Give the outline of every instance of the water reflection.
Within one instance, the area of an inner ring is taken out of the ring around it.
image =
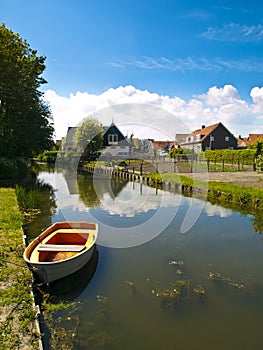
[[[180,232],[180,225],[190,204],[197,207],[200,203],[199,199],[183,197],[177,194],[149,188],[139,183],[121,182],[102,184],[95,191],[89,178],[77,177],[73,181],[64,173],[51,174],[47,172],[39,174],[39,178],[51,184],[55,190],[57,209],[52,217],[52,221],[58,221],[64,217],[73,220],[92,218],[100,222],[100,232],[103,238],[97,246],[99,258],[94,264],[95,269],[90,280],[86,272],[77,279],[60,284],[54,292],[55,298],[62,296],[80,302],[76,315],[77,323],[72,348],[78,350],[90,348],[94,350],[110,348],[115,350],[130,349],[192,349],[213,350],[229,349],[233,350],[246,349],[259,349],[263,340],[261,326],[263,303],[263,276],[262,271],[263,261],[261,237],[254,232],[261,233],[263,221],[259,215],[254,217],[217,205],[206,203],[196,224],[184,236]],[[119,228],[118,239],[126,235],[129,242],[143,237],[150,238],[143,244],[124,249],[113,249],[109,247],[117,236],[107,228],[111,225],[115,229]],[[70,333],[71,329],[66,317],[71,317],[70,310],[66,310],[62,312],[65,320],[63,325]],[[164,227],[160,234],[153,236],[151,230],[155,233],[159,220]],[[168,226],[166,221],[167,210],[173,216]],[[57,313],[57,320],[62,315]],[[148,223],[147,230],[143,224]]]
[[[40,207],[39,205],[40,212],[38,213],[36,218],[29,216],[25,221],[23,225],[24,232],[26,233],[28,240],[31,240],[37,236],[52,223],[52,218],[56,211],[57,207],[55,194],[53,186],[49,183],[42,179],[37,179],[33,187],[40,191]],[[49,173],[53,174],[53,171]]]
[[[110,197],[113,200],[118,197],[119,193],[126,187],[127,182],[115,181],[111,180],[106,182],[104,177],[98,178],[96,180],[97,185],[95,189],[94,184],[94,180],[92,174],[81,175],[79,174],[75,185],[77,188],[77,192],[79,196],[82,201],[88,208],[92,208],[100,205],[103,197],[106,192]],[[68,176],[65,178],[68,184]]]
[[[88,263],[75,273],[57,281],[50,283],[46,290],[50,295],[50,301],[54,303],[59,302],[64,299],[68,301],[73,300],[77,299],[75,298],[81,299],[81,294],[87,287],[93,276],[96,270],[99,258],[99,253],[96,246],[94,252]]]
[[[87,220],[95,220],[107,226],[112,225],[125,228],[134,226],[132,218],[136,219],[136,225],[142,224],[155,214],[160,207],[173,208],[174,217],[180,206],[192,206],[193,208],[203,205],[203,201],[195,198],[182,198],[182,196],[172,193],[168,194],[162,190],[152,189],[140,183],[108,179],[105,182],[105,178],[96,179],[96,189],[94,186],[94,179],[92,175],[77,175],[64,170],[59,172],[49,169],[38,173],[38,181],[50,185],[50,188],[45,192],[42,202],[42,213],[37,221],[25,225],[26,230],[33,234],[33,237],[50,225],[52,221],[69,220],[75,219],[71,215],[74,211],[74,216],[82,219],[81,214],[85,214]],[[233,213],[233,209],[229,208],[230,203],[225,203],[225,206],[219,205],[207,201],[202,209],[210,216],[230,217]],[[261,213],[255,210],[250,219],[255,231],[260,234],[263,232],[263,221]],[[240,209],[246,215],[252,211],[244,207]],[[114,215],[118,220],[111,220]],[[53,215],[56,210],[56,217]],[[165,220],[164,216],[161,220]]]

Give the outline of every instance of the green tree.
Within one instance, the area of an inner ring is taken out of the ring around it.
[[[104,130],[102,126],[96,119],[92,117],[88,117],[79,125],[74,136],[74,142],[75,146],[83,152],[83,154],[87,156],[101,149],[103,145],[103,132]]]
[[[19,156],[26,157],[31,157],[33,153],[37,153],[43,150],[49,149],[53,146],[53,142],[52,138],[54,130],[51,120],[51,112],[48,105],[43,99],[43,93],[38,89],[46,82],[41,76],[45,68],[45,57],[37,56],[37,51],[31,49],[27,41],[22,39],[19,35],[6,28],[5,24],[1,24],[0,27],[0,156],[14,158]]]
[[[256,156],[261,155],[263,150],[263,140],[261,139],[256,141],[249,147],[249,149],[253,149],[256,150]]]

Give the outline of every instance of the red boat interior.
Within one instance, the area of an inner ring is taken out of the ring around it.
[[[89,233],[73,233],[63,232],[63,230],[59,230],[59,232],[57,232],[49,239],[45,242],[46,243],[42,246],[47,248],[43,250],[39,249],[39,262],[51,262],[63,260],[68,259],[74,256],[84,249],[86,244],[89,237]],[[63,246],[65,246],[65,251],[63,251]],[[72,246],[72,249],[69,248]],[[79,246],[79,248],[75,246]]]
[[[47,241],[46,240],[45,244],[49,244],[64,245],[62,244],[69,245],[85,245],[89,236],[89,234],[87,233],[82,233],[80,234],[63,232],[63,230],[58,230],[61,232],[58,232],[54,235]]]

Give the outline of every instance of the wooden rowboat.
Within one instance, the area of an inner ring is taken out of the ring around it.
[[[89,261],[92,256],[97,238],[98,232],[98,226],[96,223],[86,222],[57,222],[44,231],[34,240],[28,245],[24,252],[23,257],[26,262],[43,282],[48,284],[49,283],[69,275],[79,270]]]

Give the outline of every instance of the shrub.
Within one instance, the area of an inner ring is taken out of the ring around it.
[[[28,170],[28,162],[23,158],[8,159],[4,157],[0,157],[0,179],[4,180],[15,179],[20,179],[26,177]]]
[[[57,156],[59,152],[60,151],[46,151],[42,153],[37,156],[37,160],[43,162],[51,163],[55,163],[56,161]]]
[[[263,157],[262,155],[258,155],[256,159],[256,167],[259,172],[263,172]]]
[[[20,186],[16,185],[15,190],[15,191],[19,206],[22,210],[34,209],[39,208],[40,202],[40,192],[36,190],[27,190],[24,188]]]

